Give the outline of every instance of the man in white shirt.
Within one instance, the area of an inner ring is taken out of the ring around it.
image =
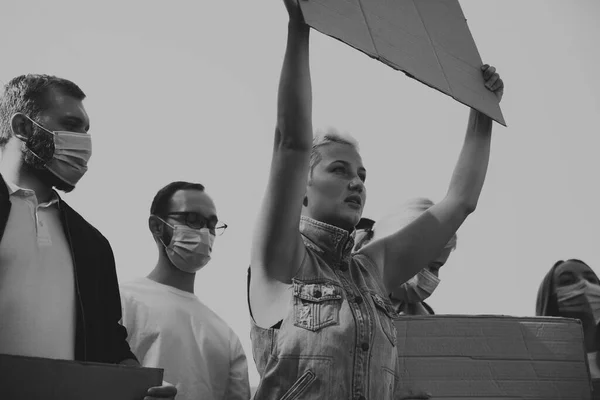
[[[227,226],[219,222],[213,201],[205,192],[203,185],[185,182],[173,182],[161,189],[154,198],[149,219],[149,227],[159,249],[159,257],[155,267],[146,278],[139,279],[121,285],[121,292],[123,311],[123,323],[129,333],[128,342],[143,366],[165,368],[165,380],[175,385],[178,391],[177,400],[248,400],[250,396],[247,359],[238,337],[220,317],[201,302],[194,293],[194,284],[196,273],[209,262],[215,237],[223,233]]]

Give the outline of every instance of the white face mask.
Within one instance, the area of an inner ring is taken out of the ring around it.
[[[52,159],[45,164],[46,169],[47,169],[60,179],[74,187],[87,171],[87,165],[92,153],[92,148],[91,137],[89,134],[64,131],[51,131],[27,117],[32,123],[53,136],[55,150]],[[42,159],[30,149],[28,150],[38,158]]]
[[[431,296],[439,284],[440,280],[432,273],[428,269],[424,268],[419,273],[403,284],[398,289],[393,292],[392,297],[393,297],[406,303],[414,304],[419,303]]]
[[[593,284],[585,280],[581,280],[575,284],[557,288],[556,291],[557,300],[560,312],[569,314],[575,312],[575,313],[588,312],[592,313],[597,325],[600,321],[600,285]]]
[[[167,256],[173,265],[184,272],[191,273],[197,272],[209,262],[211,258],[212,247],[215,239],[215,235],[211,234],[208,228],[194,229],[184,225],[171,225],[159,218],[164,223],[173,229],[172,239],[167,247],[162,240],[160,241],[166,249]]]

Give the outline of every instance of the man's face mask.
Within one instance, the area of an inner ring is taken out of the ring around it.
[[[87,170],[87,163],[91,157],[92,151],[91,137],[89,134],[65,131],[51,131],[42,126],[26,116],[34,125],[41,129],[42,134],[35,132],[26,140],[19,138],[24,141],[29,152],[39,160],[39,162],[25,161],[29,164],[35,167],[44,167],[54,175],[66,183],[74,187],[83,176]]]
[[[557,300],[559,308],[559,312],[566,314],[580,314],[583,312],[591,312],[597,325],[600,321],[600,285],[590,283],[586,280],[581,280],[575,284],[557,288],[556,291]]]
[[[191,228],[186,225],[172,225],[163,220],[159,216],[158,218],[165,224],[173,229],[171,241],[168,246],[160,239],[166,250],[167,256],[173,265],[183,272],[194,273],[198,271],[210,261],[211,257],[212,247],[215,239],[215,235],[211,234],[208,228],[195,229]]]
[[[430,297],[437,287],[440,281],[438,277],[437,277],[426,268],[424,268],[419,273],[403,284],[396,290],[392,293],[392,297],[403,302],[412,304],[419,303]]]

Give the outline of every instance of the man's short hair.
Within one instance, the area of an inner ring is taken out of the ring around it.
[[[324,131],[318,131],[314,137],[310,157],[310,175],[312,178],[312,174],[315,167],[322,159],[319,148],[330,143],[336,143],[350,145],[359,153],[359,148],[357,140],[347,133],[343,133],[333,128],[329,128]]]
[[[205,188],[202,184],[183,181],[176,181],[171,183],[170,183],[158,191],[153,200],[151,206],[150,211],[150,215],[163,216],[168,212],[170,201],[175,193],[181,190],[196,190],[204,192]]]
[[[50,88],[56,88],[65,94],[73,97],[81,101],[86,97],[85,93],[74,83],[68,80],[48,75],[29,74],[16,77],[11,80],[5,85],[3,94],[0,97],[0,148],[3,148],[12,136],[11,119],[15,113],[22,113],[33,119],[48,107],[45,96]]]

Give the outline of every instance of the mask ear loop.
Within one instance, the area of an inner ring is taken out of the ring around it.
[[[24,116],[35,125],[46,132],[52,135],[54,141],[55,136],[54,132],[51,131],[42,126],[36,122],[28,116],[24,114],[22,115]],[[27,151],[42,162],[43,167],[47,167],[47,164],[51,161],[49,160],[45,160],[40,157],[31,149],[27,146],[26,147]],[[15,134],[15,137],[26,143],[28,139],[24,137],[22,137],[22,135]],[[13,114],[13,119],[16,114],[17,113]]]
[[[43,164],[42,166],[46,168],[49,161],[47,161],[38,156],[33,150],[26,146],[27,151],[33,155],[35,157],[40,160]]]
[[[175,227],[170,224],[162,219],[162,218],[156,215],[153,215],[158,219],[164,224],[168,226],[172,229],[175,230]],[[164,242],[162,239],[162,237],[159,237],[159,240],[161,244],[162,244],[165,249],[165,251],[168,247]]]

